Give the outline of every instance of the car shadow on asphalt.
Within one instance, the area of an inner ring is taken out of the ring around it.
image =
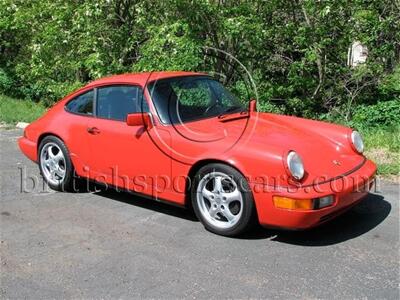
[[[121,202],[129,204],[146,209],[172,216],[195,222],[198,221],[196,217],[192,211],[188,209],[182,207],[176,206],[144,197],[139,196],[128,192],[121,191],[117,191],[113,189],[106,189],[94,194],[104,197]]]
[[[369,194],[363,201],[342,215],[318,227],[309,230],[299,231],[288,231],[262,228],[258,228],[241,237],[244,239],[258,239],[267,238],[272,241],[296,245],[307,246],[327,246],[340,243],[357,237],[363,235],[377,226],[386,219],[391,210],[391,204],[385,200],[383,196],[375,194]],[[380,238],[376,234],[375,238]]]
[[[363,235],[377,226],[386,219],[391,210],[391,204],[385,200],[383,196],[375,194],[369,194],[363,201],[345,213],[334,219],[318,227],[309,230],[299,231],[291,231],[265,228],[258,226],[236,238],[249,240],[262,239],[267,239],[271,241],[304,246],[327,246],[340,243],[357,237]],[[198,221],[192,210],[149,199],[126,192],[117,191],[113,189],[107,189],[95,193],[96,195],[161,213],[194,222]]]

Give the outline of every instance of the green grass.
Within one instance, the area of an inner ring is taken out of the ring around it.
[[[400,175],[400,127],[393,127],[391,128],[376,128],[365,130],[360,130],[364,139],[366,151],[366,156],[378,164],[378,174],[385,175]],[[43,115],[46,109],[42,104],[26,100],[20,100],[11,98],[6,96],[0,95],[0,122],[10,125],[14,125],[18,122],[31,122]]]
[[[45,113],[46,109],[42,104],[26,100],[22,100],[11,98],[0,94],[0,122],[8,124],[15,124],[18,122],[31,122],[38,118]]]
[[[366,156],[375,162],[378,166],[378,174],[383,175],[400,175],[400,127],[393,127],[391,128],[383,128],[364,130],[362,132],[363,137],[365,144],[366,152]]]

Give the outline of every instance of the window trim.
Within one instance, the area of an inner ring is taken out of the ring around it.
[[[114,83],[110,84],[98,86],[94,87],[95,92],[94,101],[94,117],[95,117],[102,120],[107,120],[121,122],[126,123],[126,117],[125,120],[116,119],[103,117],[98,116],[97,112],[98,94],[98,89],[113,87],[120,86],[124,86],[135,87],[139,88],[142,92],[142,97],[144,101],[146,101],[148,108],[149,106],[149,112],[147,113],[151,113],[149,104],[144,94],[144,90],[141,86],[137,84],[127,83]]]
[[[96,93],[95,88],[91,88],[93,89],[89,89],[82,92],[77,95],[76,95],[71,99],[66,102],[64,106],[64,110],[69,113],[75,115],[93,118],[94,116],[95,118],[95,99]],[[68,109],[67,107],[69,103],[75,100],[79,97],[87,93],[92,92],[93,90],[92,107],[92,114],[88,114],[76,112],[74,112]]]

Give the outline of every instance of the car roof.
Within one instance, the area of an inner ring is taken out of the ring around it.
[[[178,71],[165,71],[161,72],[159,71],[157,72],[151,72],[131,73],[116,75],[111,76],[98,79],[93,81],[89,83],[86,87],[92,87],[100,85],[115,84],[121,84],[125,83],[136,84],[143,86],[148,82],[156,80],[175,77],[186,76],[191,76],[208,75],[205,73],[192,72]]]

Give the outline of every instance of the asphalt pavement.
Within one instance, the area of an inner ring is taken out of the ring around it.
[[[0,130],[0,164],[1,188],[0,211],[0,297],[13,299],[88,298],[94,299],[137,298],[325,298],[376,298],[399,299],[399,184],[378,180],[376,191],[346,214],[321,227],[306,232],[291,232],[258,228],[239,238],[226,238],[207,232],[190,211],[120,192],[104,191],[93,193],[62,193],[49,191],[40,179],[38,167],[22,155],[16,143],[21,130]]]

